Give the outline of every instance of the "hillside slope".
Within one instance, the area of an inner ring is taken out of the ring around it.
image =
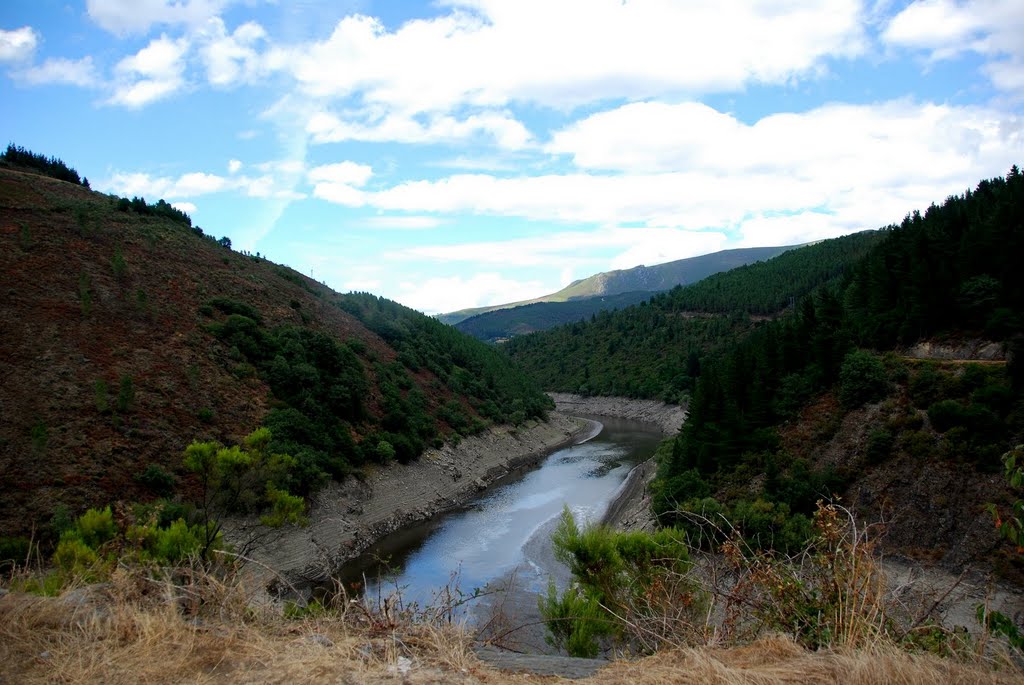
[[[453,325],[470,318],[496,311],[523,307],[540,303],[559,303],[643,292],[650,294],[670,289],[676,286],[694,283],[711,275],[774,257],[794,247],[789,246],[731,249],[665,263],[649,267],[641,265],[633,268],[600,273],[576,281],[554,293],[526,301],[462,310],[438,316],[439,321]],[[577,320],[593,312],[589,311],[582,316],[573,315],[568,321]],[[630,304],[641,300],[634,299]],[[620,304],[605,308],[625,305]]]
[[[512,339],[506,346],[508,354],[537,380],[545,389],[583,394],[620,395],[678,403],[682,395],[692,389],[703,359],[747,333],[760,319],[786,310],[795,299],[842,275],[881,238],[877,232],[865,232],[789,250],[775,258],[713,275],[693,284],[653,296],[649,301],[613,312],[601,312],[591,321],[580,322]]]
[[[216,440],[231,445],[262,424],[273,428],[276,448],[297,457],[293,486],[307,492],[370,461],[405,460],[458,434],[472,434],[490,423],[542,416],[550,402],[505,359],[486,346],[411,310],[370,295],[342,296],[288,268],[232,251],[210,239],[167,205],[116,199],[71,183],[10,169],[0,169],[0,273],[3,279],[0,348],[5,370],[0,382],[0,473],[0,534],[24,534],[44,529],[52,514],[121,499],[147,499],[190,482],[180,467],[183,449],[194,440]]]
[[[883,231],[883,238],[846,272],[846,277],[800,302],[790,315],[765,324],[702,365],[688,423],[663,455],[653,503],[663,522],[687,520],[686,512],[699,510],[727,516],[750,539],[785,549],[798,547],[819,499],[838,492],[864,518],[891,522],[885,541],[888,548],[961,566],[976,561],[1016,579],[1024,577],[1024,560],[994,531],[986,503],[1008,506],[1011,500],[1000,457],[1024,439],[1024,278],[1018,265],[1024,246],[1024,179],[1015,166],[1007,177],[992,179]]]

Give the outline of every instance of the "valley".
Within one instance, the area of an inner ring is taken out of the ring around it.
[[[1016,168],[901,223],[802,246],[747,252],[689,263],[694,283],[651,291],[607,290],[607,308],[570,321],[475,339],[459,330],[549,302],[482,313],[452,326],[369,292],[341,293],[263,256],[236,252],[169,205],[102,195],[74,182],[8,163],[0,168],[3,358],[0,517],[6,585],[0,611],[31,611],[31,599],[123,582],[169,582],[170,593],[193,574],[224,594],[194,603],[196,616],[226,600],[291,620],[342,620],[359,606],[359,631],[414,631],[474,618],[478,640],[516,650],[585,657],[636,656],[718,641],[736,649],[781,631],[803,651],[843,648],[886,648],[960,659],[996,644],[1008,668],[1018,668],[1024,565],[1020,547],[1019,443],[1024,436],[1022,377],[1024,289],[1015,257],[1024,253],[1024,182]],[[436,594],[462,563],[468,607]],[[396,597],[378,580],[374,555],[397,556]],[[860,601],[863,614],[832,613]],[[969,621],[974,602],[984,605],[980,620]],[[143,592],[136,609],[151,611]]]

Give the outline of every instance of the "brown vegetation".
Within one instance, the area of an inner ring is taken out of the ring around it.
[[[469,636],[457,627],[402,623],[387,625],[369,620],[362,612],[351,610],[347,613],[287,619],[268,605],[260,610],[246,608],[249,598],[241,586],[224,586],[205,578],[181,590],[122,572],[106,585],[72,591],[57,599],[10,594],[0,597],[0,682],[21,683],[332,683],[486,683],[490,684],[575,682],[614,685],[661,685],[669,683],[720,683],[724,685],[792,683],[958,683],[1001,684],[1018,683],[1024,674],[1007,664],[969,663],[919,654],[908,654],[880,643],[860,649],[807,650],[786,637],[766,637],[744,646],[724,648],[709,646],[668,650],[640,660],[613,662],[585,681],[568,681],[557,677],[502,673],[476,659]]]

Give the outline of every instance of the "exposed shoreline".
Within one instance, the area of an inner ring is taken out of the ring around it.
[[[689,414],[686,408],[652,400],[641,400],[619,397],[587,397],[566,393],[548,393],[560,412],[614,417],[639,421],[655,426],[667,437],[677,434]],[[633,468],[614,495],[601,521],[602,524],[625,530],[653,530],[655,524],[647,489],[656,474],[656,461],[651,457]]]
[[[548,392],[549,397],[556,403],[557,411],[567,414],[581,414],[613,417],[638,421],[654,425],[667,436],[675,435],[680,429],[688,414],[687,408],[681,406],[668,404],[658,401],[609,396],[584,396],[568,393]]]
[[[529,422],[522,427],[496,426],[479,435],[463,439],[458,445],[428,450],[416,461],[407,465],[395,464],[374,470],[362,479],[349,478],[343,483],[332,483],[311,498],[308,527],[273,530],[238,520],[227,522],[228,539],[257,563],[249,566],[255,577],[264,587],[280,581],[301,590],[314,583],[326,581],[347,561],[357,556],[381,538],[395,531],[466,503],[513,470],[535,463],[555,450],[584,438],[592,422],[555,411],[550,413],[548,422]]]

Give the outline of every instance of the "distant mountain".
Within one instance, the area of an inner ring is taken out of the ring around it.
[[[563,302],[540,302],[492,311],[466,319],[454,325],[458,330],[481,340],[493,342],[587,319],[603,311],[613,311],[649,300],[656,293],[641,291],[615,295],[591,297]]]
[[[780,246],[732,249],[647,267],[642,265],[628,269],[600,273],[574,282],[556,293],[529,300],[493,306],[466,309],[438,316],[439,321],[452,325],[478,315],[540,303],[557,303],[597,297],[644,292],[649,294],[696,282],[713,274],[748,264],[769,259],[796,246]],[[643,300],[633,299],[626,304],[633,304]],[[564,323],[578,318],[558,321]],[[549,326],[532,329],[540,330]],[[626,306],[620,303],[616,306]],[[573,311],[566,309],[558,311]]]

